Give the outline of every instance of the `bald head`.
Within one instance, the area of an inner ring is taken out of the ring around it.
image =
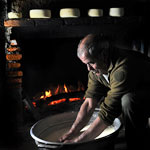
[[[89,34],[83,38],[80,42],[77,49],[77,55],[82,62],[86,64],[89,64],[89,60],[92,60],[93,62],[97,62],[101,63],[101,67],[99,67],[105,71],[108,66],[110,62],[110,49],[109,40],[105,37],[100,35],[94,34]]]
[[[80,57],[84,54],[90,54],[91,49],[94,43],[93,41],[94,41],[96,35],[92,34],[89,34],[83,38],[80,42],[78,46],[77,53],[78,57]]]
[[[83,53],[87,53],[93,57],[97,57],[103,50],[109,49],[109,45],[110,47],[108,39],[104,36],[102,36],[98,34],[89,34],[83,38],[80,42],[78,46],[77,53],[79,58]]]
[[[90,43],[93,43],[93,40],[95,36],[94,34],[89,34],[83,38],[79,44],[79,48],[81,48],[81,49],[85,47],[89,48],[88,47],[92,44]]]

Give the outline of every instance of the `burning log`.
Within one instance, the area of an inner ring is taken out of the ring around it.
[[[68,95],[70,93],[81,92],[85,90],[85,88],[83,84],[79,81],[77,82],[77,86],[69,85],[64,84],[64,85],[53,86],[51,87],[47,90],[45,90],[45,92],[40,93],[40,97],[39,95],[34,97],[36,98],[34,99],[44,99],[44,100],[48,98],[49,97],[60,94],[64,94],[64,96],[66,92],[67,94],[65,95]]]
[[[32,103],[34,106],[34,107],[42,109],[43,107],[45,112],[45,109],[48,109],[49,106],[51,108],[53,106],[58,107],[55,105],[68,105],[70,103],[76,103],[78,101],[80,103],[82,103],[84,100],[84,92],[82,91],[79,92],[63,93],[51,96],[52,97],[48,97],[44,99],[37,99],[39,100],[35,99],[32,102]]]
[[[52,87],[50,88],[54,90],[47,90],[43,93],[42,91],[42,93],[37,95],[38,96],[33,97],[34,101],[33,99],[32,104],[35,106],[33,107],[39,108],[37,107],[42,108],[44,107],[44,109],[47,107],[54,106],[60,104],[69,105],[67,104],[72,102],[79,101],[82,103],[84,99],[83,95],[85,94],[83,92],[85,88],[84,87],[82,83],[78,81],[77,85],[78,85],[77,87],[70,85],[65,85],[67,84],[61,85],[59,85],[55,87]]]

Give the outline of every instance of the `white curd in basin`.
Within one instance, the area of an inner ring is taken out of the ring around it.
[[[42,139],[47,141],[54,142],[59,142],[59,138],[63,135],[68,131],[69,131],[70,127],[71,127],[71,123],[67,122],[64,124],[60,125],[56,127],[53,127],[49,130],[48,130],[40,136]],[[112,125],[107,127],[100,135],[95,138],[96,139],[98,139],[109,135],[113,133],[117,130],[117,126],[116,128],[115,124]],[[84,132],[86,130],[91,126],[89,125],[86,126],[82,129],[80,133]]]

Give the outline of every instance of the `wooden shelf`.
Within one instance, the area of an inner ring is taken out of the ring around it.
[[[31,27],[48,26],[74,26],[85,25],[83,26],[89,25],[87,26],[91,25],[108,24],[121,24],[119,25],[126,24],[139,23],[139,21],[140,17],[136,16],[132,17],[109,17],[89,18],[60,18],[42,19],[13,19],[5,20],[4,22],[4,26],[7,27]]]
[[[23,19],[5,20],[4,25],[6,27],[13,27],[13,34],[19,38],[29,39],[29,38],[33,39],[38,37],[39,38],[60,38],[64,37],[68,38],[73,37],[79,37],[84,36],[90,33],[103,33],[107,35],[111,34],[113,35],[117,34],[121,34],[132,30],[136,30],[142,23],[143,22],[141,17],[136,16],[132,17],[112,17],[86,18],[61,18],[41,19]]]

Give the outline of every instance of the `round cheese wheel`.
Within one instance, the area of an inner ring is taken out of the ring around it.
[[[76,17],[80,17],[80,10],[77,8],[64,8],[60,10],[60,17],[63,18]]]
[[[93,17],[98,17],[103,16],[103,10],[101,9],[89,9],[88,12],[88,16]]]
[[[112,16],[116,17],[120,17],[124,15],[124,8],[110,8],[109,15]]]
[[[31,10],[30,10],[29,14],[30,18],[51,18],[51,10],[47,9],[33,9]]]
[[[8,14],[8,18],[11,19],[22,18],[22,13],[9,12]]]

